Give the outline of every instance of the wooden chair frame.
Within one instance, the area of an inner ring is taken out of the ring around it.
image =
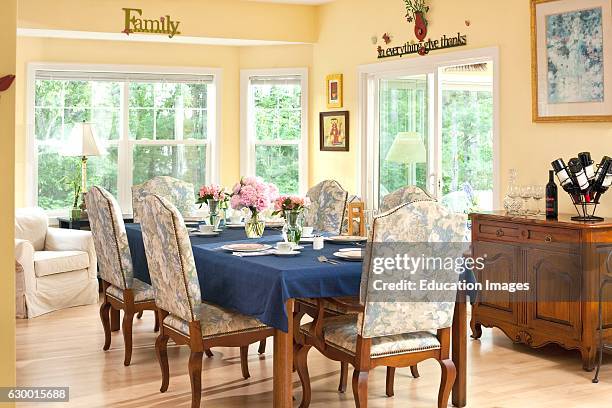
[[[191,351],[188,367],[190,377],[192,396],[192,408],[200,407],[201,397],[201,378],[203,354],[208,354],[211,347],[239,347],[242,373],[245,380],[250,377],[248,366],[248,349],[250,344],[261,341],[274,334],[274,328],[267,328],[221,335],[217,337],[206,339],[202,338],[201,321],[190,321],[189,326],[189,336],[163,325],[163,321],[170,313],[158,308],[158,321],[161,322],[159,334],[155,344],[156,352],[162,374],[162,384],[159,391],[163,393],[167,391],[170,377],[167,350],[167,345],[170,338],[178,345],[188,345]]]
[[[356,408],[367,408],[368,384],[369,371],[378,366],[387,366],[387,396],[393,396],[393,375],[396,368],[413,366],[422,361],[433,358],[437,360],[441,367],[441,382],[438,395],[437,408],[447,407],[448,399],[456,377],[456,368],[450,356],[450,342],[451,328],[438,329],[437,336],[440,343],[440,348],[390,356],[375,358],[370,357],[371,339],[357,336],[356,349],[355,355],[325,342],[323,331],[325,315],[324,300],[340,305],[348,310],[360,313],[364,312],[364,306],[357,304],[349,304],[330,298],[316,300],[318,304],[317,316],[313,322],[308,333],[298,332],[294,354],[295,367],[302,383],[303,393],[300,408],[308,408],[311,398],[311,388],[307,362],[307,354],[313,346],[326,357],[332,360],[353,365],[354,369],[352,380],[352,385]]]
[[[114,297],[107,294],[107,290],[110,284],[102,279],[103,299],[100,309],[100,316],[104,330],[105,336],[105,342],[103,348],[106,352],[110,347],[111,343],[111,331],[118,331],[119,317],[120,310],[124,310],[124,316],[122,322],[122,330],[125,346],[124,363],[125,367],[130,365],[133,345],[132,340],[132,328],[134,315],[142,316],[142,312],[149,309],[155,313],[155,325],[154,330],[156,333],[159,329],[159,324],[156,305],[154,300],[139,302],[134,302],[134,293],[132,289],[123,289],[123,300]]]

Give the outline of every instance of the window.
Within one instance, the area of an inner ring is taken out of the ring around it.
[[[362,194],[371,206],[377,206],[386,195],[406,185],[416,185],[427,191],[452,210],[458,212],[469,212],[477,209],[488,210],[495,208],[499,197],[497,146],[497,101],[498,95],[497,52],[494,48],[463,53],[463,57],[453,58],[453,54],[432,56],[415,61],[396,61],[361,67],[361,113],[365,131],[362,154]]]
[[[62,156],[63,146],[70,141],[70,133],[75,123],[85,121],[93,123],[99,140],[106,147],[107,155],[88,158],[88,185],[101,185],[115,195],[124,209],[131,209],[131,186],[159,175],[167,175],[187,181],[197,186],[216,180],[214,145],[216,137],[216,78],[215,74],[136,73],[120,71],[101,72],[92,70],[69,70],[58,67],[31,67],[31,76],[33,84],[33,136],[30,150],[33,158],[31,202],[51,212],[68,208],[71,203],[71,192],[66,179],[80,174],[79,158]]]
[[[242,71],[242,99],[241,120],[242,124],[241,151],[241,171],[243,175],[252,174],[262,177],[265,181],[275,183],[282,194],[296,194],[305,192],[307,183],[307,70]]]

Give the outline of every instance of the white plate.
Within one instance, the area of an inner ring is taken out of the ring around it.
[[[298,245],[293,247],[292,246],[292,250],[300,250],[304,249],[304,247],[300,245]],[[277,248],[275,247],[272,249],[277,250]]]
[[[340,243],[362,242],[363,242],[367,241],[367,237],[358,236],[341,235],[337,236],[326,237],[326,240],[331,242]]]
[[[190,235],[201,237],[211,237],[218,236],[219,234],[219,232],[214,232],[216,231],[210,232],[203,232],[198,231],[194,232]]]
[[[343,252],[336,252],[332,254],[335,256],[341,259],[353,261],[362,261],[363,259],[363,253],[360,251],[347,251]]]
[[[294,250],[286,252],[282,252],[275,249],[270,252],[276,256],[282,256],[287,257],[299,255],[302,252]]]
[[[225,227],[229,228],[233,228],[231,229],[238,228],[244,228],[245,226],[245,224],[243,223],[237,224],[233,224],[229,223],[225,225],[227,226]]]
[[[273,248],[269,245],[265,244],[251,243],[253,244],[227,244],[221,247],[223,249],[227,251],[236,252],[255,252],[264,251]]]

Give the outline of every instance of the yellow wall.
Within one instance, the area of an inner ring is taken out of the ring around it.
[[[15,111],[14,107],[15,93],[14,84],[8,91],[0,94],[0,172],[2,179],[0,186],[0,250],[0,316],[0,386],[9,386],[15,384],[15,295],[14,243],[13,239],[14,229],[14,169]],[[15,73],[16,33],[16,0],[5,0],[2,4],[2,11],[0,15],[0,77]]]
[[[180,30],[184,36],[200,36],[226,38],[309,42],[316,41],[316,8],[312,7],[233,0],[183,0],[179,1],[157,0],[131,0],[127,2],[123,0],[19,0],[19,27],[117,33],[124,29],[124,13],[121,8],[138,8],[143,10],[143,18],[155,19],[161,16],[170,15],[172,20],[181,22]]]
[[[501,101],[500,136],[502,196],[506,189],[508,168],[519,169],[519,182],[523,184],[546,183],[551,160],[558,157],[571,158],[581,151],[590,150],[597,160],[603,155],[612,153],[612,123],[552,124],[535,124],[531,122],[530,25],[529,2],[525,0],[500,1],[482,0],[466,0],[460,1],[430,0],[429,35],[434,39],[445,33],[464,32],[468,34],[468,46],[454,50],[499,46],[501,71]],[[380,36],[389,31],[394,37],[392,45],[400,45],[407,40],[414,39],[413,25],[406,22],[403,0],[338,0],[319,8],[319,41],[313,46],[312,97],[313,112],[326,111],[324,82],[327,73],[344,73],[345,108],[351,112],[351,128],[355,131],[357,124],[357,65],[377,62],[376,46],[372,45],[370,38],[374,35]],[[311,167],[311,183],[333,176],[350,190],[356,188],[355,167],[359,137],[353,130],[351,137],[351,151],[347,153],[319,152],[317,137],[313,138],[315,156],[311,159],[318,164]],[[560,211],[573,212],[569,196],[560,190]],[[604,197],[604,203],[597,213],[612,217],[612,197]],[[318,134],[318,119],[316,115],[310,119],[314,135]],[[467,28],[464,20],[470,20],[471,25]],[[416,56],[407,58],[424,58]]]

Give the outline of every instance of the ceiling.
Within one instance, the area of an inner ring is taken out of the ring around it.
[[[246,0],[249,1],[259,2],[276,3],[292,4],[309,5],[319,5],[333,2],[334,0]]]

